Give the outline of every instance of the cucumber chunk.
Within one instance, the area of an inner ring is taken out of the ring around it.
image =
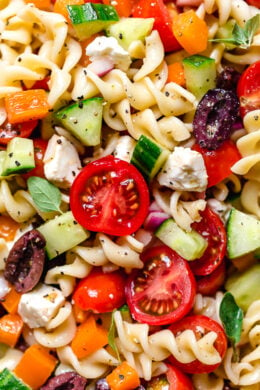
[[[12,373],[9,369],[5,368],[0,374],[0,388],[6,390],[30,390],[31,388],[26,385]]]
[[[184,74],[186,82],[186,86],[188,90],[192,93],[200,100],[207,91],[216,87],[216,76],[217,78],[216,65],[215,60],[211,58],[199,55],[193,55],[182,60],[184,70]]]
[[[245,271],[236,273],[231,275],[226,282],[225,287],[227,291],[231,292],[235,299],[237,303],[245,312],[252,303],[260,298],[260,290],[259,286],[260,276],[260,265],[259,263],[252,266]]]
[[[74,218],[71,211],[67,212],[55,218],[46,222],[36,229],[45,237],[46,241],[46,245],[45,249],[48,257],[50,260],[79,244],[85,240],[89,237],[90,233],[77,223]]]
[[[34,152],[34,147],[33,142],[31,139],[16,137],[11,140],[8,144],[4,161],[1,163],[3,164],[2,169],[1,176],[7,176],[13,174],[18,174],[27,172],[31,170],[35,167]]]
[[[67,5],[68,14],[74,28],[77,36],[79,40],[83,40],[88,38],[94,34],[103,30],[107,28],[109,25],[118,21],[119,17],[114,7],[109,5],[99,4],[89,2],[81,5]]]
[[[235,258],[254,251],[260,248],[260,221],[252,216],[238,210],[232,207],[227,223],[227,254],[230,259]]]
[[[146,180],[150,181],[157,174],[160,169],[164,164],[170,153],[169,151],[156,143],[149,138],[143,135],[141,135],[134,149],[133,154],[131,159],[131,163],[136,166],[137,169],[142,173]]]
[[[64,127],[68,130],[86,146],[95,146],[100,144],[102,123],[103,105],[103,98],[99,97],[95,97],[77,102],[65,107],[63,107],[54,113],[54,118]]]
[[[106,30],[107,36],[111,36],[115,37],[120,45],[127,51],[131,43],[137,40],[144,41],[145,37],[151,33],[153,27],[154,19],[152,18],[123,18],[119,21],[110,25]]]
[[[203,254],[207,247],[208,243],[199,233],[194,230],[187,232],[180,228],[172,218],[169,218],[160,225],[155,234],[161,241],[175,251],[186,260],[191,261],[200,258]]]

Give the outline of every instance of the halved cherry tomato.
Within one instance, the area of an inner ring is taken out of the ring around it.
[[[235,144],[231,140],[226,140],[217,150],[209,150],[202,148],[197,144],[192,145],[192,149],[197,151],[202,154],[206,168],[208,176],[208,188],[213,186],[217,184],[226,178],[232,173],[231,168],[235,163],[241,159],[241,156]]]
[[[81,280],[77,286],[73,295],[73,299],[77,307],[83,310],[90,310],[96,313],[101,313],[110,312],[121,306],[125,303],[125,297],[124,288],[126,279],[124,273],[120,271],[116,271],[109,273],[104,273],[100,267],[94,267],[88,276]]]
[[[167,52],[179,50],[181,47],[175,37],[173,33],[172,24],[172,20],[171,11],[169,11],[167,7],[162,0],[152,0],[154,1],[146,0],[139,0],[133,10],[132,15],[133,17],[148,18],[154,18],[154,22],[153,29],[158,31],[164,46],[165,51]]]
[[[224,258],[226,251],[226,244],[227,240],[226,235],[226,231],[224,225],[219,216],[208,207],[200,213],[202,217],[201,221],[193,223],[192,227],[199,233],[208,241],[208,245],[202,257],[189,263],[192,270],[195,275],[209,275],[220,265]]]
[[[148,382],[146,388],[150,390],[193,390],[193,386],[191,380],[181,371],[179,369],[168,363],[167,364],[166,363],[168,370],[163,374],[159,375],[161,376],[154,377]]]
[[[242,74],[239,80],[237,88],[237,92],[240,102],[240,113],[242,117],[247,113],[253,110],[260,109],[260,60],[259,60],[248,67]]]
[[[227,339],[225,333],[223,329],[217,322],[206,316],[200,315],[195,315],[191,316],[188,316],[182,319],[178,323],[172,324],[169,328],[175,336],[180,333],[188,329],[192,330],[195,335],[197,340],[201,339],[204,335],[211,331],[215,332],[217,334],[217,338],[214,344],[215,349],[217,350],[222,360],[226,352],[227,348]],[[208,365],[203,363],[196,359],[189,363],[182,363],[177,360],[172,354],[169,358],[170,362],[184,372],[194,374],[204,373],[208,373],[213,371],[221,364],[221,360],[219,363],[212,365]]]
[[[36,126],[37,126],[38,122],[37,120],[31,120],[33,121],[29,121],[17,124],[11,124],[7,121],[6,121],[1,125],[0,130],[0,144],[5,145],[13,138],[16,137],[28,138],[31,134]]]
[[[149,193],[147,185],[140,172],[131,164],[110,155],[90,163],[83,168],[73,183],[70,196],[70,203],[72,212],[75,218],[82,226],[91,231],[98,231],[117,236],[121,236],[131,234],[137,230],[142,224],[148,212],[149,200]]]
[[[38,138],[37,139],[33,139],[34,146],[34,150],[35,168],[28,172],[29,173],[22,174],[23,178],[27,179],[32,176],[36,176],[44,178],[45,177],[44,172],[44,167],[43,160],[45,152],[47,148],[48,142],[42,139]]]
[[[126,286],[126,299],[131,313],[134,319],[140,322],[152,325],[164,325],[177,321],[188,313],[192,307],[196,290],[196,283],[187,261],[186,261],[175,252],[165,245],[150,248],[141,255],[141,258],[144,263],[143,269],[139,270],[134,270],[129,277]]]
[[[223,285],[225,281],[226,275],[226,270],[225,261],[222,261],[220,265],[210,274],[209,275],[201,276],[196,278],[197,286],[197,292],[203,295],[207,295],[208,296],[213,295],[219,290],[220,290]]]

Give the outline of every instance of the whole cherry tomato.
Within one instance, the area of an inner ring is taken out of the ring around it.
[[[104,273],[100,267],[95,267],[90,273],[89,275],[80,281],[75,290],[73,295],[73,299],[77,307],[83,310],[90,310],[96,313],[101,313],[110,312],[121,306],[125,303],[125,295],[124,291],[125,281],[125,274],[120,271],[116,271],[109,273]]]

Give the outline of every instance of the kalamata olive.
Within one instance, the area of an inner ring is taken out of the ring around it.
[[[218,75],[216,84],[217,88],[219,88],[227,90],[231,90],[235,91],[236,90],[238,81],[241,75],[240,73],[233,68],[229,66],[226,66],[223,71]]]
[[[42,386],[40,390],[84,390],[86,386],[88,380],[84,378],[75,372],[67,372],[62,374],[61,374],[50,379],[47,382],[44,386]]]
[[[97,382],[95,384],[95,390],[110,390],[110,388],[108,384],[108,383],[105,378],[104,378],[97,380]]]
[[[238,118],[239,106],[238,98],[234,92],[222,89],[210,89],[203,97],[199,103],[196,110],[193,122],[193,129],[195,138],[201,147],[211,150],[218,149],[225,140],[229,139],[233,125]]]
[[[39,231],[35,230],[31,230],[22,235],[14,244],[7,258],[4,274],[5,279],[14,285],[15,290],[20,293],[25,293],[33,289],[40,279],[43,270],[45,258],[45,253],[44,248],[46,244],[45,239]]]

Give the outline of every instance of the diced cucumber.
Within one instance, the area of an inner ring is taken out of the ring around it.
[[[0,390],[1,388],[4,390],[30,390],[31,388],[26,385],[12,373],[9,369],[5,368],[0,374]]]
[[[153,178],[164,164],[170,153],[169,151],[156,143],[149,138],[143,135],[141,135],[134,149],[133,154],[131,159],[131,163],[136,166],[137,169],[142,173],[145,178],[149,181]]]
[[[208,90],[216,87],[216,76],[217,76],[215,60],[211,58],[199,55],[192,55],[194,56],[187,57],[182,61],[184,69],[184,74],[186,82],[186,86],[188,90],[192,93],[200,100],[202,97]]]
[[[87,39],[92,35],[107,28],[110,24],[114,23],[120,19],[114,7],[109,5],[99,4],[89,2],[81,5],[67,5],[68,14],[76,33],[79,40]]]
[[[255,301],[260,299],[260,290],[259,286],[260,280],[260,263],[259,263],[252,266],[248,269],[246,271],[240,272],[233,274],[228,278],[226,282],[225,287],[227,291],[231,292],[235,299],[237,304],[245,311],[247,310],[251,303]]]
[[[254,217],[238,210],[232,207],[227,223],[227,251],[229,259],[235,258],[254,251],[260,248],[260,221]]]
[[[65,107],[63,107],[54,113],[54,118],[63,126],[68,130],[86,146],[95,146],[100,143],[101,135],[102,120],[103,108],[103,98],[99,97],[95,97],[77,102]]]
[[[45,223],[36,229],[40,231],[46,240],[46,247],[45,247],[48,258],[51,259],[61,254],[79,244],[85,240],[89,237],[90,233],[77,223],[74,218],[71,211],[69,211],[52,219]]]
[[[194,230],[187,232],[180,228],[172,218],[169,218],[160,225],[155,234],[161,241],[175,251],[181,256],[185,259],[191,261],[200,258],[203,254],[207,247],[208,243],[199,233]]]
[[[112,36],[116,38],[121,46],[126,50],[127,50],[130,45],[133,41],[139,40],[144,41],[145,37],[149,35],[152,30],[153,26],[154,20],[153,18],[123,18],[119,21],[110,25],[106,30],[107,36]]]
[[[17,174],[24,173],[29,171],[35,167],[34,152],[34,148],[33,141],[30,139],[18,137],[14,137],[8,144],[5,158],[3,162],[3,169],[1,175],[6,176],[13,174]]]

